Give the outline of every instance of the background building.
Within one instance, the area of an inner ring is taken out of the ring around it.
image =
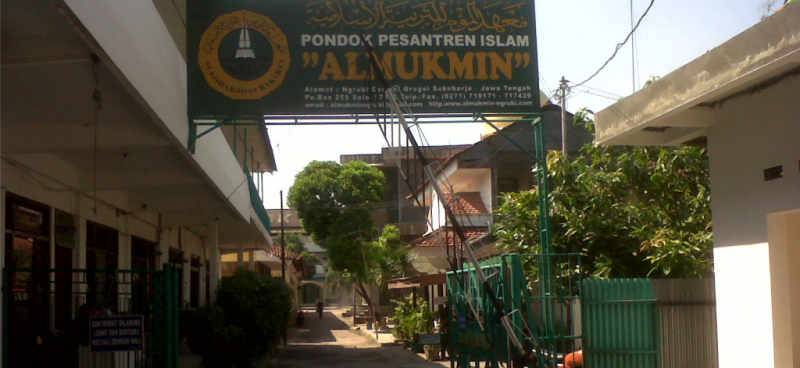
[[[197,306],[212,298],[220,277],[220,256],[231,252],[242,260],[245,252],[265,249],[271,245],[270,224],[260,198],[260,174],[276,170],[266,129],[259,127],[218,129],[210,132],[190,147],[185,70],[185,30],[173,2],[163,0],[128,2],[108,0],[91,1],[3,0],[2,25],[2,149],[0,206],[1,210],[0,267],[19,268],[158,270],[167,262],[179,269],[179,295],[182,306]],[[15,273],[10,281],[21,286],[5,312],[20,317],[14,322],[41,337],[55,329],[64,331],[81,304],[97,304],[115,314],[129,312],[131,289],[117,274],[90,272],[71,280],[56,280],[55,273],[43,278],[40,293],[53,293],[56,298],[38,298],[25,289],[22,273]],[[9,354],[24,354],[28,340],[9,339],[8,326],[3,326],[3,339],[10,341]],[[36,366],[34,361],[15,360],[14,356],[7,359]]]
[[[770,367],[800,367],[800,196],[800,120],[797,97],[800,92],[800,6],[791,3],[779,12],[631,96],[598,113],[596,117],[597,134],[596,143],[608,145],[702,145],[708,148],[714,233],[714,263],[719,363],[720,368],[751,366]]]

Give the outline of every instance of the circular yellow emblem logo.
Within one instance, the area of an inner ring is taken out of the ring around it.
[[[198,63],[209,85],[220,93],[234,100],[258,100],[271,93],[283,83],[291,61],[287,37],[279,27],[267,16],[246,10],[241,10],[219,16],[201,36],[198,57]]]

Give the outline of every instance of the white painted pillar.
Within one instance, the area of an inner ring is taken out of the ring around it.
[[[75,229],[75,246],[73,254],[73,267],[76,269],[86,269],[87,265],[87,256],[86,252],[87,244],[87,220],[78,213],[73,217]],[[75,273],[73,277],[75,282],[73,290],[78,296],[73,306],[73,314],[76,315],[79,306],[86,301],[80,299],[80,295],[85,295],[88,286],[84,283],[84,275],[80,273]]]
[[[188,251],[189,246],[184,246],[184,250],[182,255],[182,259],[183,263],[181,271],[183,275],[183,284],[181,300],[182,300],[182,305],[188,305],[191,301],[191,252]],[[188,241],[184,240],[184,244]]]
[[[255,271],[255,251],[250,250],[249,253],[248,258],[249,256],[249,268],[251,271]]]
[[[49,213],[50,219],[49,226],[50,242],[49,246],[50,250],[50,260],[49,264],[50,268],[55,268],[56,235],[55,229],[56,225],[56,212],[54,208],[51,208]],[[49,321],[50,331],[55,331],[55,298],[49,298],[49,308],[50,312]],[[50,294],[55,296],[55,273],[51,272],[49,276],[50,278]]]
[[[132,252],[131,237],[129,229],[129,217],[126,215],[119,219],[118,228],[118,242],[119,246],[118,261],[118,269],[123,270],[127,270],[131,269],[132,261]]]
[[[198,301],[198,305],[201,307],[205,305],[207,296],[206,295],[206,289],[205,287],[206,283],[206,279],[208,276],[206,272],[206,264],[208,261],[204,259],[201,259],[200,267],[199,272],[199,282],[198,289],[199,287]]]
[[[6,190],[4,187],[0,187],[0,271],[5,267],[5,262],[6,244],[5,240],[6,200]],[[2,272],[0,272],[0,285],[4,285],[4,282]],[[0,332],[0,346],[3,346],[3,334]],[[0,319],[0,331],[4,331],[2,319]],[[3,315],[4,311],[1,302],[0,305],[0,315]],[[2,349],[0,349],[0,363],[2,360]]]
[[[129,229],[129,221],[130,219],[128,215],[124,215],[117,218],[118,223],[117,227],[118,237],[118,269],[123,270],[130,270],[132,263],[132,246],[131,237]],[[119,282],[118,287],[119,296],[118,301],[118,313],[122,313],[129,312],[131,287],[130,285],[132,281],[130,273],[119,273],[117,277]]]
[[[771,286],[772,292],[773,353],[776,367],[800,367],[800,307],[800,292],[800,280],[800,269],[796,265],[800,264],[800,250],[797,246],[800,242],[800,210],[778,213],[768,215],[768,232]]]
[[[244,267],[244,243],[239,243],[239,244],[237,252],[237,267],[240,268]]]
[[[157,246],[156,270],[163,270],[163,264],[169,262],[169,248],[171,232],[171,229],[167,228],[168,229],[161,229],[160,233],[159,242]]]
[[[221,258],[219,250],[218,237],[218,223],[215,219],[210,225],[207,241],[209,247],[210,277],[210,288],[211,294],[209,297],[209,301],[213,301],[216,297],[216,293],[220,280],[221,269],[220,268]]]

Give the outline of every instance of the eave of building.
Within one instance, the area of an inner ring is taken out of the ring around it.
[[[787,75],[796,74],[800,61],[800,5],[789,5],[782,10],[719,46],[634,94],[596,114],[596,144],[611,145],[684,145],[705,136],[705,129],[717,123],[716,114],[717,108],[727,100],[748,93],[755,93],[760,86],[764,88]]]
[[[3,12],[3,105],[8,108],[3,115],[3,158],[37,171],[39,176],[77,193],[93,193],[130,215],[159,213],[162,227],[184,227],[202,236],[206,234],[213,220],[219,221],[219,243],[270,243],[270,237],[263,223],[255,225],[248,185],[242,185],[246,177],[232,155],[221,150],[227,145],[223,133],[209,134],[198,143],[197,153],[193,155],[187,150],[188,128],[186,113],[185,64],[170,40],[165,38],[166,30],[152,4],[116,2],[89,3],[77,0],[34,0],[4,4]],[[94,147],[92,132],[94,105],[91,98],[95,82],[92,75],[92,54],[99,56],[97,85],[102,94],[102,109],[98,113],[98,146]],[[127,202],[108,200],[120,193],[126,196]],[[146,24],[149,32],[141,32],[142,24]],[[86,158],[98,156],[96,163]],[[45,109],[40,101],[48,101]]]

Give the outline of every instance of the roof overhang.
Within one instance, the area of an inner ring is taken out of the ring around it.
[[[420,287],[420,276],[416,276],[410,277],[400,279],[390,280],[387,284],[389,289],[400,289],[413,288]]]
[[[766,87],[789,74],[797,74],[800,67],[800,5],[789,5],[782,10],[719,46],[634,94],[596,114],[596,144],[611,145],[679,145],[686,144],[706,135],[706,129],[717,122],[718,107],[727,100]]]
[[[277,168],[267,129],[265,125],[248,125],[244,126],[228,125],[223,125],[221,129],[232,149],[235,147],[238,152],[235,152],[237,159],[246,155],[249,169],[254,172],[275,172]],[[249,152],[244,152],[245,146]]]

